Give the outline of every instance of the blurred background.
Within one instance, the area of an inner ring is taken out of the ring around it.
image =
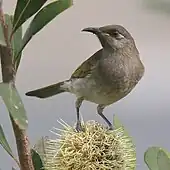
[[[54,138],[57,137],[48,131],[53,127],[61,127],[56,121],[61,118],[72,126],[75,122],[76,115],[74,106],[75,96],[66,93],[44,100],[42,100],[25,96],[25,92],[69,78],[71,74],[77,67],[82,62],[90,56],[100,48],[100,44],[94,35],[81,32],[81,29],[91,26],[101,26],[109,24],[120,24],[127,28],[134,38],[140,53],[141,57],[146,69],[144,77],[136,87],[127,97],[107,108],[104,113],[111,121],[115,113],[127,129],[129,133],[133,138],[137,149],[137,170],[148,170],[144,163],[143,156],[146,149],[151,146],[160,146],[170,151],[170,136],[168,132],[170,125],[170,90],[169,86],[170,82],[170,63],[170,50],[169,46],[170,42],[170,3],[168,0],[164,1],[152,0],[128,0],[121,0],[117,1],[113,0],[76,0],[72,7],[57,17],[44,29],[32,39],[30,44],[25,49],[18,73],[17,78],[17,86],[26,108],[29,121],[28,135],[32,146],[43,136],[49,135]],[[1,99],[0,113],[0,123],[3,124],[7,138],[13,149],[15,149],[15,143],[9,120],[7,111]],[[94,119],[104,124],[102,119],[96,114],[96,105],[88,102],[84,102],[81,111],[84,121]],[[0,146],[0,168],[3,170],[10,170],[14,163]],[[12,14],[16,4],[16,0],[6,0],[4,3],[4,12]],[[28,23],[24,26],[27,27]]]

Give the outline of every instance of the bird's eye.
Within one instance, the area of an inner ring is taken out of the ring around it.
[[[116,37],[120,36],[119,35],[119,33],[117,32],[113,32],[113,36]]]
[[[121,39],[125,37],[124,36],[116,31],[111,35],[117,39]]]

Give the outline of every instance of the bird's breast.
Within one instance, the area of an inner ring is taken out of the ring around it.
[[[126,63],[131,61],[125,61],[105,60],[101,62],[103,63],[98,63],[98,65],[95,70],[94,70],[87,76],[83,78],[75,78],[71,79],[69,87],[69,91],[74,94],[78,97],[84,97],[84,99],[98,104],[103,104],[108,105],[113,103],[119,100],[127,95],[135,86],[141,78],[144,72],[140,71],[140,64],[134,65],[130,63]]]
[[[136,57],[118,56],[114,54],[110,54],[109,56],[102,59],[101,60],[98,65],[97,71],[98,79],[105,84],[105,86],[111,87],[116,90],[124,93],[130,91],[138,82],[142,77],[144,72],[144,68],[138,56]]]

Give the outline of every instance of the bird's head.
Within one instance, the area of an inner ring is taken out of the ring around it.
[[[133,38],[130,34],[123,26],[119,25],[106,25],[108,26],[98,27],[89,27],[82,30],[83,31],[85,31],[90,32],[94,34],[98,37],[100,41],[102,46],[105,48],[109,47],[116,49],[124,48],[125,47],[131,45],[129,46],[135,45],[134,39]]]

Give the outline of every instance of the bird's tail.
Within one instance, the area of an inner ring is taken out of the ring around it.
[[[47,98],[53,96],[57,94],[62,93],[66,91],[63,87],[62,89],[62,85],[64,85],[64,81],[62,82],[58,82],[60,83],[55,84],[45,87],[35,90],[27,92],[26,95],[28,96],[32,96],[40,98]]]

